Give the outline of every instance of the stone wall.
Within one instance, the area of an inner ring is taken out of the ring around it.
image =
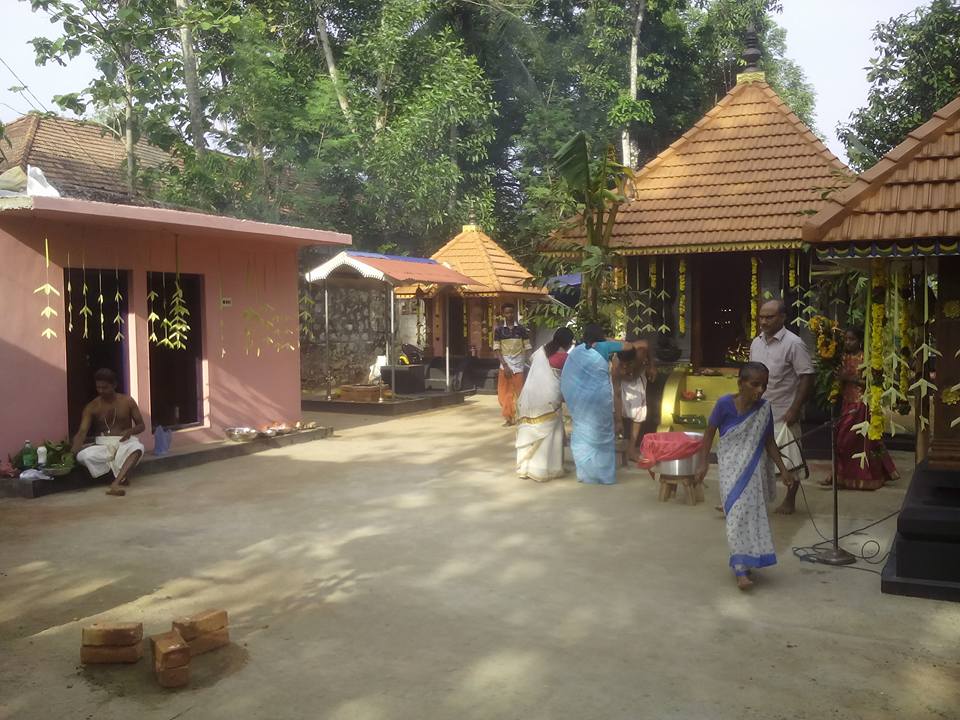
[[[388,328],[388,304],[385,286],[366,287],[358,282],[357,286],[329,288],[330,336],[330,368],[334,387],[342,384],[367,382],[368,374],[378,355],[383,355]],[[311,317],[311,321],[305,324],[301,347],[301,379],[304,390],[321,391],[326,389],[326,346],[323,290],[318,285],[306,289],[313,301],[311,308],[309,302],[301,304]]]

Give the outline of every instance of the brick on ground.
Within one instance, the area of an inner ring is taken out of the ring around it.
[[[185,666],[189,664],[190,656],[190,648],[177,631],[170,631],[165,633],[152,636],[155,669],[159,672],[163,670]]]
[[[224,627],[217,630],[199,635],[193,639],[188,641],[191,657],[196,656],[211,651],[229,644],[230,640],[229,631],[229,627]]]
[[[169,668],[162,670],[157,670],[156,674],[157,680],[159,685],[165,688],[176,688],[185,686],[189,684],[190,674],[189,664],[184,666]]]
[[[140,642],[143,637],[143,628],[142,623],[99,623],[82,628],[82,646],[129,646]]]
[[[131,645],[121,646],[96,646],[82,645],[80,655],[82,664],[135,663],[143,656],[143,646],[141,641]]]
[[[211,609],[186,617],[178,618],[173,621],[173,630],[178,631],[185,640],[192,640],[203,634],[224,628],[228,625],[228,615],[226,610],[218,609]]]

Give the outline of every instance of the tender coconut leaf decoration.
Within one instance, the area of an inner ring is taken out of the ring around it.
[[[115,268],[115,275],[116,291],[114,296],[114,300],[116,304],[116,314],[113,320],[116,329],[116,333],[114,337],[114,342],[120,342],[125,338],[122,329],[124,321],[121,315],[121,306],[123,299],[120,289],[119,272],[118,264]]]
[[[100,333],[101,340],[105,340],[105,319],[103,309],[104,311],[104,299],[102,281],[102,271],[98,269],[98,278],[99,288],[97,300],[99,309]]]
[[[86,279],[85,255],[82,255],[82,296],[83,304],[78,314],[83,318],[83,330],[82,337],[86,340],[89,336],[89,320],[93,313],[88,303],[88,287]]]
[[[48,239],[44,238],[45,262],[45,280],[44,284],[34,290],[34,294],[43,293],[46,299],[46,305],[41,311],[41,315],[48,323],[54,317],[58,316],[57,311],[51,306],[51,294],[60,297],[60,293],[49,281],[49,268],[50,264],[49,247]],[[41,331],[41,336],[47,339],[57,338],[57,334],[49,324]]]
[[[73,328],[73,323],[72,312],[73,308],[72,303],[72,285],[70,273],[71,262],[70,261],[70,254],[68,250],[67,255],[66,291],[67,299],[67,331],[72,334]]]

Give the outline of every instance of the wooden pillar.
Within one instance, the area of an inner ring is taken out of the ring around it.
[[[960,471],[960,359],[956,356],[960,347],[960,256],[940,257],[938,264],[938,295],[935,322],[933,326],[937,348],[941,354],[936,359],[936,378],[934,382],[938,389],[933,397],[933,436],[929,451],[929,465],[932,469]]]

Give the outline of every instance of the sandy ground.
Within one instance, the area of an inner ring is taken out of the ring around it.
[[[143,479],[126,498],[108,498],[98,489],[31,500],[0,500],[0,718],[337,719],[710,719],[849,718],[913,720],[960,717],[960,605],[881,595],[877,574],[799,562],[790,549],[818,539],[806,514],[773,520],[780,564],[764,572],[752,594],[737,592],[727,565],[723,521],[713,509],[715,482],[702,506],[658,502],[652,480],[639,470],[626,470],[615,487],[582,486],[569,479],[540,485],[513,477],[512,432],[499,427],[494,397],[479,397],[460,407],[390,420],[348,418],[333,438]],[[191,688],[165,692],[153,683],[147,658],[135,666],[79,668],[80,626],[96,621],[142,621],[148,634],[166,630],[173,617],[211,607],[230,610],[233,645],[193,660]],[[875,493],[842,493],[841,528],[856,528],[899,507],[904,488],[886,488]],[[821,528],[829,527],[830,492],[809,488],[807,494]],[[894,520],[852,538],[854,550],[872,537],[887,549]]]

